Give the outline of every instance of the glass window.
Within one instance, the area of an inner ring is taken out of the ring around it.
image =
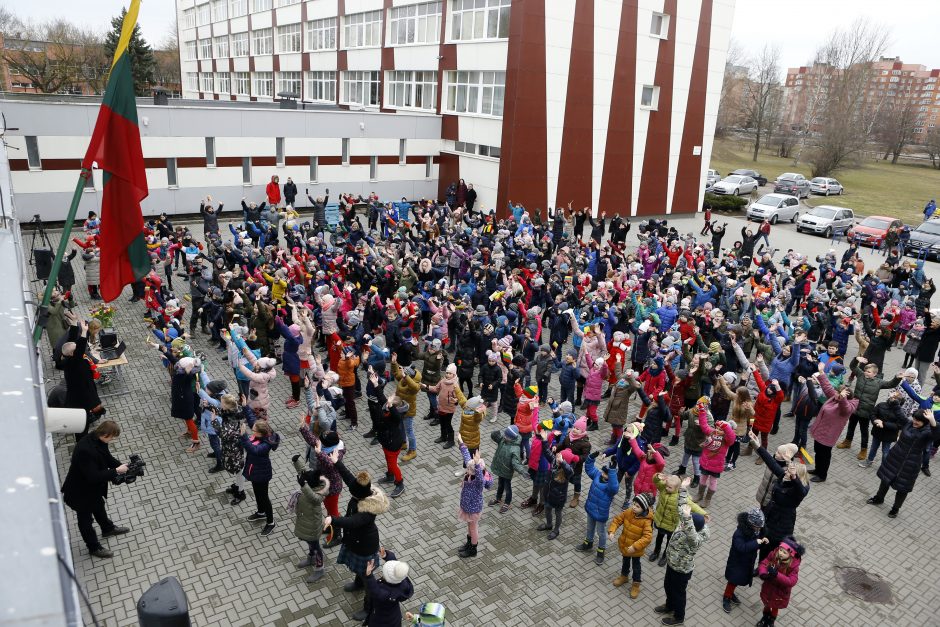
[[[379,105],[379,88],[380,80],[378,71],[352,71],[343,73],[343,87],[341,97],[341,103],[351,105],[357,105],[365,107]]]
[[[257,12],[269,10],[272,8],[272,0],[253,0],[252,7],[253,12]]]
[[[215,152],[215,137],[205,137],[206,154],[206,158],[207,166],[215,167],[216,163]]]
[[[198,91],[199,89],[198,73],[192,72],[186,73],[186,86],[188,90],[193,91]]]
[[[403,166],[406,162],[406,158],[407,156],[406,151],[407,143],[407,139],[401,138],[399,145],[399,164]]]
[[[177,187],[178,183],[177,178],[177,163],[175,158],[166,158],[167,173],[167,177],[168,187],[173,188]]]
[[[256,31],[252,31],[252,44],[253,50],[252,54],[257,55],[268,55],[273,53],[273,29],[268,28],[266,29],[261,29]]]
[[[225,58],[229,57],[229,39],[228,34],[213,38],[214,52],[216,58]]]
[[[249,56],[249,35],[246,31],[241,33],[235,33],[231,35],[231,53],[233,57],[245,57]]]
[[[41,162],[38,145],[38,141],[36,136],[25,136],[26,143],[28,164],[29,169],[33,170],[37,170],[41,169]]]
[[[273,96],[273,72],[256,72],[252,74],[253,85],[252,83],[252,95],[257,96],[264,96],[269,97]]]
[[[197,60],[197,49],[198,51],[197,41],[193,40],[194,41],[188,41],[184,43],[184,60]]]
[[[336,73],[332,71],[312,71],[306,73],[306,92],[304,96],[304,100],[311,101],[336,103]]]
[[[387,75],[388,86],[387,99],[387,105],[392,107],[421,109],[434,111],[436,107],[437,72],[433,71],[389,71]]]
[[[211,73],[200,73],[200,90],[205,93],[214,93],[214,75]]]
[[[508,38],[509,33],[510,0],[452,0],[451,11],[452,21],[451,40],[499,39]]]
[[[342,138],[342,165],[348,165],[350,160],[349,158],[350,142],[349,138]]]
[[[344,40],[343,44],[345,48],[369,47],[382,46],[382,11],[372,11],[344,16]]]
[[[278,72],[277,77],[277,93],[288,93],[295,94],[298,99],[301,95],[301,72]]]
[[[298,23],[281,26],[278,26],[278,53],[284,53],[301,52],[302,48],[301,37],[301,25]]]
[[[231,81],[229,72],[220,72],[216,74],[216,92],[222,94],[231,94]]]
[[[483,71],[448,71],[447,76],[447,96],[445,107],[447,111],[457,113],[467,113],[497,116],[502,116],[505,87],[505,72]]]
[[[433,170],[433,156],[426,156],[425,166],[426,164],[425,178],[429,179],[432,178]]]
[[[389,9],[389,45],[439,43],[442,3],[438,1],[419,4],[406,5]]]
[[[644,85],[642,89],[640,106],[646,108],[655,110],[658,105],[658,101],[659,87],[655,86]]]
[[[242,157],[242,167],[243,185],[251,185],[252,181],[251,172],[251,157]]]
[[[250,77],[248,72],[235,72],[234,75],[233,93],[237,95],[244,95],[246,96],[250,94]]]
[[[276,166],[284,166],[285,160],[285,152],[284,137],[276,137]]]
[[[198,41],[199,49],[199,59],[212,59],[212,40],[208,38],[204,39]]]
[[[183,28],[191,28],[196,26],[196,13],[194,8],[190,8],[183,11]]]
[[[211,13],[210,5],[208,2],[204,4],[196,7],[197,19],[197,25],[205,25],[210,23]]]
[[[318,157],[313,155],[310,159],[310,170],[309,177],[311,183],[316,183],[318,180]]]
[[[336,17],[322,19],[311,21],[307,23],[307,50],[313,51],[320,50],[332,50],[336,49]]]
[[[370,180],[373,181],[377,180],[378,157],[373,155],[370,159]]]
[[[279,7],[289,6],[292,5],[297,4],[301,1],[299,0],[278,0],[277,5]]]
[[[248,0],[230,0],[229,5],[229,16],[233,18],[247,15],[248,11]]]
[[[225,20],[228,18],[227,7],[227,0],[213,0],[211,4],[211,11],[212,21],[215,22]]]
[[[669,22],[670,17],[666,14],[654,12],[652,15],[650,33],[653,36],[661,38],[666,38],[668,34]]]

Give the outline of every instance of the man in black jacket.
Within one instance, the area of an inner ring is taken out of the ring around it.
[[[107,445],[120,435],[120,427],[116,422],[106,419],[91,434],[78,442],[73,452],[70,466],[62,490],[64,503],[76,512],[80,532],[91,554],[100,558],[111,558],[113,553],[101,545],[93,526],[93,518],[102,529],[102,536],[107,537],[128,533],[129,528],[117,526],[108,518],[105,506],[109,482],[119,475],[127,472],[128,466],[112,456]]]
[[[283,191],[284,198],[286,203],[292,207],[293,207],[296,199],[297,193],[297,187],[296,185],[289,176],[284,186]]]

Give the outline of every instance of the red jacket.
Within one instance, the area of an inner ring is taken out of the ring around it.
[[[755,404],[755,410],[753,429],[758,432],[765,433],[769,433],[773,425],[777,411],[784,398],[784,393],[779,388],[773,396],[768,396],[766,392],[767,385],[758,371],[754,371],[754,379],[760,391]]]
[[[266,185],[266,196],[270,205],[275,206],[279,204],[281,200],[281,191],[278,183],[274,181],[272,176],[272,180]]]
[[[799,556],[793,555],[785,572],[778,569],[775,576],[763,580],[760,597],[765,606],[774,609],[782,609],[788,606],[792,588],[796,585],[801,561]],[[773,551],[759,563],[758,573],[762,578],[768,575],[770,566],[777,565],[776,551]]]

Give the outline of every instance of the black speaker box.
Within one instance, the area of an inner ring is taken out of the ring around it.
[[[54,257],[53,252],[48,248],[42,247],[38,247],[33,250],[36,269],[38,278],[42,280],[48,280],[51,273]]]
[[[139,627],[191,627],[188,609],[188,600],[178,580],[174,577],[167,577],[150,587],[140,598],[137,604]]]

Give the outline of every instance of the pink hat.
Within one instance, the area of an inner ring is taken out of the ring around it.
[[[587,430],[587,420],[586,416],[582,416],[574,422],[573,428],[583,432]]]
[[[301,332],[299,325],[295,324],[291,324],[289,327],[289,330],[293,336],[298,336],[302,333]]]

